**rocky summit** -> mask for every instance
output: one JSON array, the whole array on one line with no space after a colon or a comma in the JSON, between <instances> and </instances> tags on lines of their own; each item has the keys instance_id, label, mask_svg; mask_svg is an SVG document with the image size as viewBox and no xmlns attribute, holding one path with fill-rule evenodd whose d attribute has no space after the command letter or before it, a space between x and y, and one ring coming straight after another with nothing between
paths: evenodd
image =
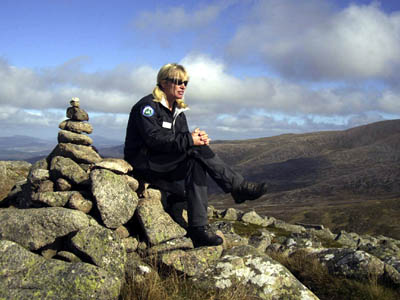
<instances>
[{"instance_id":1,"label":"rocky summit","mask_svg":"<svg viewBox=\"0 0 400 300\"><path fill-rule=\"evenodd\" d=\"M291 258L301 255L306 261L311 261L334 277L366 281L372 277L396 290L400 289L400 241L383 236L375 237L342 231L336 234L319 224L290 224L274 218L260 215L253 211L242 211L234 208L218 209L209 206L210 229L223 237L224 242L222 246L194 248L190 239L186 237L187 213L185 209L172 213L165 210L166 195L129 175L133 168L125 160L114 158L102 158L97 152L88 136L92 131L88 115L80 106L79 99L73 98L66 113L67 119L60 124L59 143L47 157L31 165L20 162L0 162L0 182L7 182L5 197L0 198L0 299L120 299L124 286L129 283L139 283L149 274L155 274L158 269L154 265L185 275L195 289L222 291L238 285L243 286L251 295L252 299L319 299L318 295L309 289L285 266L277 258Z\"/></svg>"}]
</instances>

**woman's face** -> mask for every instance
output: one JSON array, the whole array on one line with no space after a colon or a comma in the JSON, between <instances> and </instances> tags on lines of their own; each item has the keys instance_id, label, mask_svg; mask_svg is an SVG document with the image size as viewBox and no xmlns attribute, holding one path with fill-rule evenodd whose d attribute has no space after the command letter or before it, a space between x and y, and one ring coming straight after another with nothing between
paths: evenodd
<instances>
[{"instance_id":1,"label":"woman's face","mask_svg":"<svg viewBox=\"0 0 400 300\"><path fill-rule=\"evenodd\" d=\"M168 102L169 101L173 101L177 99L183 99L187 83L188 83L187 79L169 78L165 80L164 79L161 85L162 85L164 93L166 94Z\"/></svg>"}]
</instances>

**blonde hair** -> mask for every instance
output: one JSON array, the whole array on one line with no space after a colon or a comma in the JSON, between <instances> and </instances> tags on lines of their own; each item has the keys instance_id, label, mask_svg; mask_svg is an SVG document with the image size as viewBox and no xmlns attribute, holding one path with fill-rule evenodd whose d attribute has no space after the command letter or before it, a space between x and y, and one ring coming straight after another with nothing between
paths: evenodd
<instances>
[{"instance_id":1,"label":"blonde hair","mask_svg":"<svg viewBox=\"0 0 400 300\"><path fill-rule=\"evenodd\" d=\"M152 93L153 97L153 101L157 102L161 102L162 98L166 99L166 95L163 91L161 87L161 82L168 78L186 80L188 79L188 75L186 70L183 66L176 63L169 63L162 66L158 73L157 78L157 84ZM183 99L176 99L176 101L178 108L186 108L187 106Z\"/></svg>"}]
</instances>

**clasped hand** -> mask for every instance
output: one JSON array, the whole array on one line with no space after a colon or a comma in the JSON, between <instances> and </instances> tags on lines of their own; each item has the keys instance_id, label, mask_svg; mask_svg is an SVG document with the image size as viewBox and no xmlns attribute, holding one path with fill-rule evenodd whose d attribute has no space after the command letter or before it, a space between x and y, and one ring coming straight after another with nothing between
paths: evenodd
<instances>
[{"instance_id":1,"label":"clasped hand","mask_svg":"<svg viewBox=\"0 0 400 300\"><path fill-rule=\"evenodd\" d=\"M193 142L195 146L208 145L209 145L211 139L209 138L207 133L205 131L201 130L198 128L197 128L191 133L193 141Z\"/></svg>"}]
</instances>

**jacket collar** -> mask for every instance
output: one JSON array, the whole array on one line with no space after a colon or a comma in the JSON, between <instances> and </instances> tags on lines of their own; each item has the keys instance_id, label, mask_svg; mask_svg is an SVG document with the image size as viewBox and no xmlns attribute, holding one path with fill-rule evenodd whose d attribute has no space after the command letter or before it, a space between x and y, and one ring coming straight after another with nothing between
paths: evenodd
<instances>
[{"instance_id":1,"label":"jacket collar","mask_svg":"<svg viewBox=\"0 0 400 300\"><path fill-rule=\"evenodd\" d=\"M173 114L174 116L175 117L181 113L185 111L188 111L189 109L188 107L184 108L178 108L176 105L176 101L174 104ZM160 102L163 106L169 110L169 108L167 100L164 98L166 97L162 97Z\"/></svg>"}]
</instances>

